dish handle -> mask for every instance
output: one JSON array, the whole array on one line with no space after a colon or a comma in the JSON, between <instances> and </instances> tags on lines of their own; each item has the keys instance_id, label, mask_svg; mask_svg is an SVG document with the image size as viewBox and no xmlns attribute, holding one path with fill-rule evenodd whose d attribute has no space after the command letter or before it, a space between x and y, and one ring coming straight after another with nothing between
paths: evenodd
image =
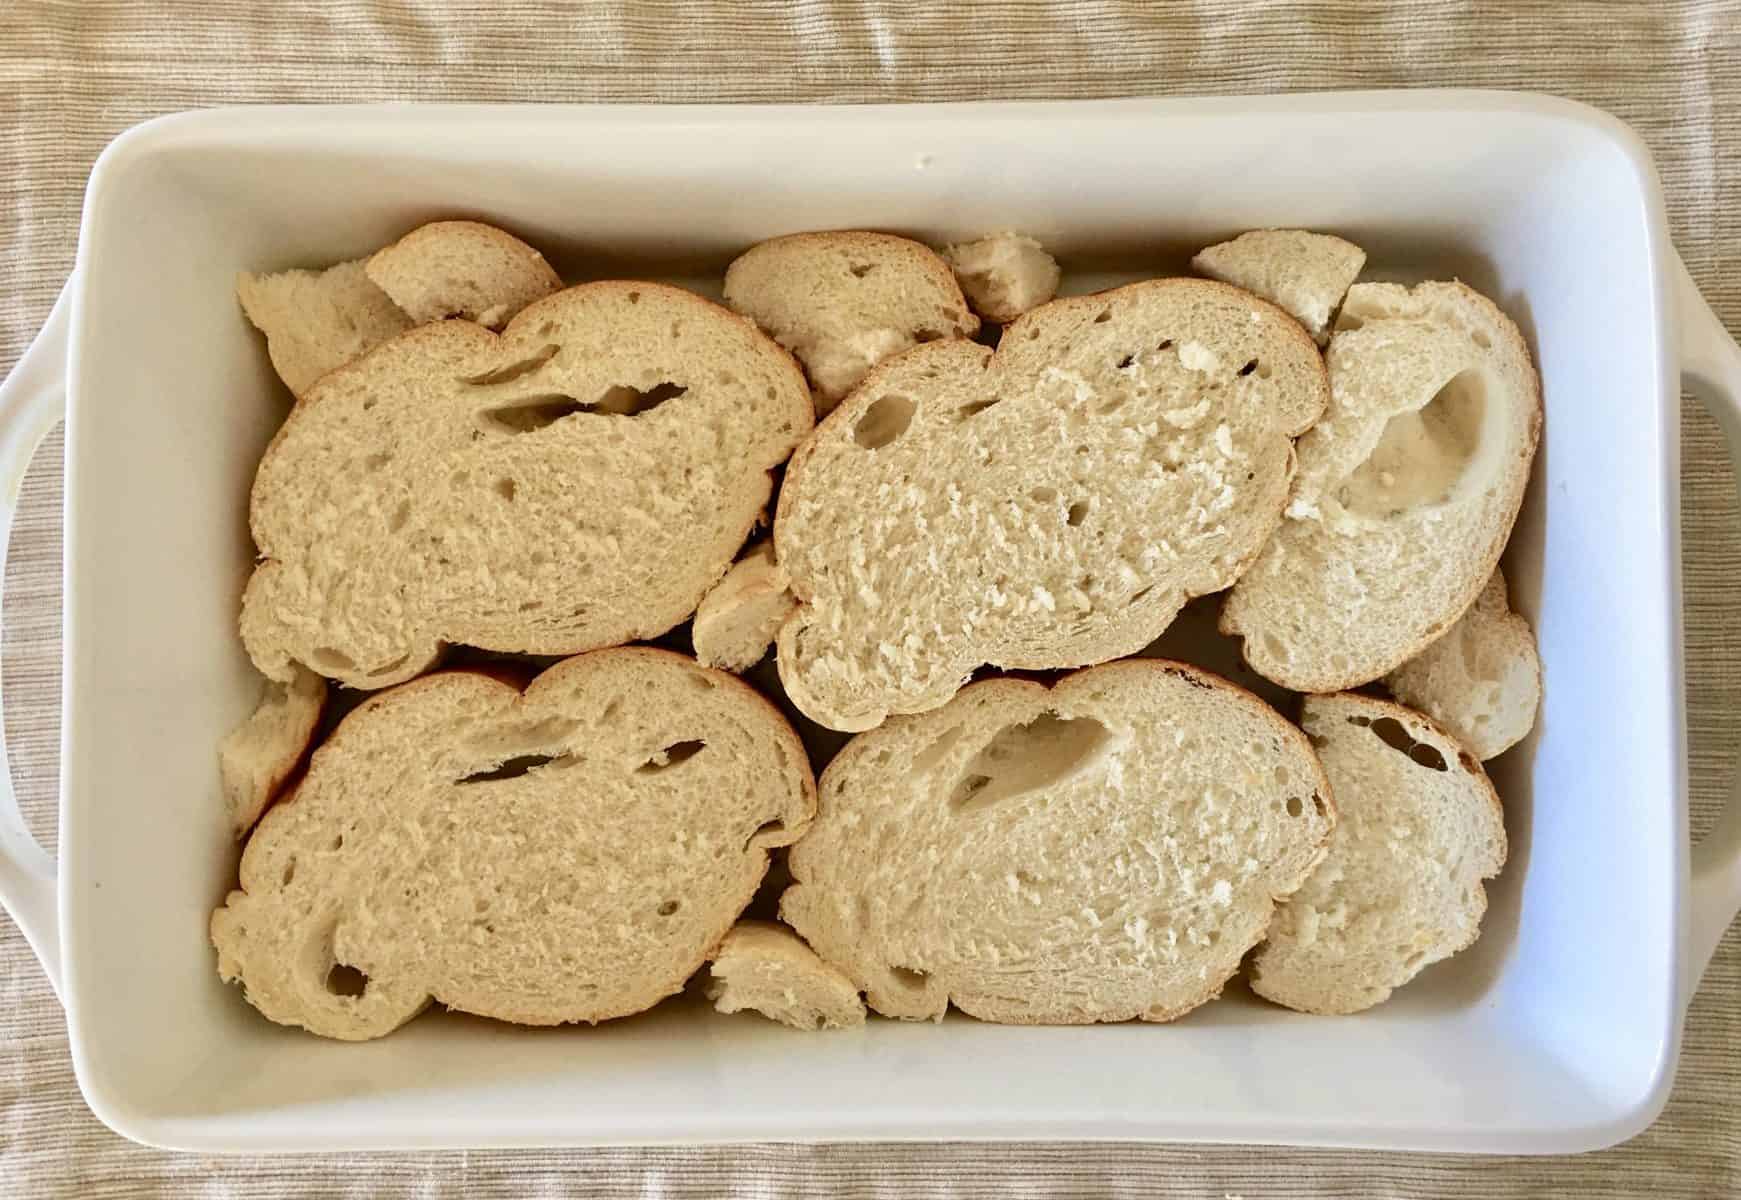
<instances>
[{"instance_id":1,"label":"dish handle","mask_svg":"<svg viewBox=\"0 0 1741 1200\"><path fill-rule=\"evenodd\" d=\"M2 571L23 477L34 451L65 413L68 331L74 279L68 281L40 332L0 386L0 485L0 576ZM0 905L9 913L40 960L57 997L62 995L59 927L56 905L56 864L26 827L13 786L3 740L0 736Z\"/></svg>"},{"instance_id":2,"label":"dish handle","mask_svg":"<svg viewBox=\"0 0 1741 1200\"><path fill-rule=\"evenodd\" d=\"M1684 385L1720 424L1727 440L1739 491L1741 487L1741 350L1705 300L1677 253L1673 255L1677 289L1680 364ZM1739 772L1717 823L1691 850L1688 937L1683 969L1683 994L1690 998L1725 931L1741 907L1741 776Z\"/></svg>"}]
</instances>

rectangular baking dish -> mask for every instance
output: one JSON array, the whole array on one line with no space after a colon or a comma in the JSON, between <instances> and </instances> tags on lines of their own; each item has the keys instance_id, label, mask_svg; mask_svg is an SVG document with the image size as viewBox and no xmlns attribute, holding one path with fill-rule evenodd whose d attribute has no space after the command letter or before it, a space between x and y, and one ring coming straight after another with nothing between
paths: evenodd
<instances>
[{"instance_id":1,"label":"rectangular baking dish","mask_svg":"<svg viewBox=\"0 0 1741 1200\"><path fill-rule=\"evenodd\" d=\"M66 396L67 446L64 704L59 865L29 841L12 803L0 804L0 895L39 951L65 1002L77 1075L92 1110L123 1135L167 1147L236 1151L753 1139L1124 1138L1518 1152L1580 1151L1631 1136L1665 1103L1690 990L1741 896L1737 812L1689 859L1678 549L1678 393L1685 373L1733 432L1741 425L1741 356L1695 293L1668 243L1658 185L1640 140L1607 115L1553 98L1478 92L1413 92L1202 100L849 108L371 107L230 109L160 118L119 137L92 172L75 275L49 327L0 397L0 453L12 478ZM268 1024L217 979L204 924L234 879L236 856L216 786L215 746L259 692L233 623L251 557L245 498L257 459L285 410L276 381L232 294L235 271L330 262L364 253L424 220L458 214L499 221L544 250L568 280L628 275L716 285L725 262L752 241L799 229L873 226L938 242L1012 227L1038 235L1082 284L1180 271L1190 249L1250 227L1297 224L1348 235L1391 277L1461 277L1494 297L1520 324L1542 368L1547 416L1534 482L1507 563L1514 599L1539 633L1547 690L1538 732L1495 765L1513 848L1478 944L1367 1014L1316 1019L1231 994L1170 1027L1000 1028L956 1016L934 1027L873 1020L863 1031L811 1037L681 1000L601 1028L528 1030L436 1013L375 1044L339 1045Z\"/></svg>"}]
</instances>

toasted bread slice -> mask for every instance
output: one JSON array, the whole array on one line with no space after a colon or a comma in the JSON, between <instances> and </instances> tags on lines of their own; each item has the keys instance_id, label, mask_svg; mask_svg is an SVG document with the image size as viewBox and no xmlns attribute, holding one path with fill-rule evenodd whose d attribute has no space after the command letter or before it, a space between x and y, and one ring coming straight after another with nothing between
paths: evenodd
<instances>
[{"instance_id":1,"label":"toasted bread slice","mask_svg":"<svg viewBox=\"0 0 1741 1200\"><path fill-rule=\"evenodd\" d=\"M908 239L862 230L788 235L755 245L729 265L724 282L724 299L733 309L751 318L801 361L812 385L817 416L831 411L876 364L923 341L970 335L979 327L948 265L930 248Z\"/></svg>"},{"instance_id":2,"label":"toasted bread slice","mask_svg":"<svg viewBox=\"0 0 1741 1200\"><path fill-rule=\"evenodd\" d=\"M1226 242L1205 248L1192 259L1192 267L1203 275L1241 287L1276 303L1302 323L1320 346L1328 340L1331 320L1364 266L1366 255L1360 247L1336 236L1297 230L1271 229L1248 232Z\"/></svg>"},{"instance_id":3,"label":"toasted bread slice","mask_svg":"<svg viewBox=\"0 0 1741 1200\"><path fill-rule=\"evenodd\" d=\"M473 221L438 221L422 226L367 259L367 277L418 325L456 316L494 329L501 329L511 317L532 302L561 289L561 281L537 250L499 228Z\"/></svg>"},{"instance_id":4,"label":"toasted bread slice","mask_svg":"<svg viewBox=\"0 0 1741 1200\"><path fill-rule=\"evenodd\" d=\"M1278 523L1294 468L1293 437L1315 422L1329 395L1321 357L1299 324L1273 305L1225 284L1171 278L1050 302L1005 327L997 352L962 339L927 344L880 366L792 458L774 522L776 553L801 604L777 637L780 677L793 702L813 720L844 731L870 729L891 713L921 712L943 705L979 664L1043 670L1094 663L1133 653L1156 638L1190 597L1223 589L1240 576Z\"/></svg>"},{"instance_id":5,"label":"toasted bread slice","mask_svg":"<svg viewBox=\"0 0 1741 1200\"><path fill-rule=\"evenodd\" d=\"M1542 692L1541 663L1534 636L1525 618L1509 610L1504 575L1496 568L1472 607L1439 639L1383 679L1397 700L1426 714L1465 745L1482 761L1495 757L1523 739L1533 727Z\"/></svg>"},{"instance_id":6,"label":"toasted bread slice","mask_svg":"<svg viewBox=\"0 0 1741 1200\"><path fill-rule=\"evenodd\" d=\"M1028 311L1055 298L1062 275L1056 260L1033 238L1015 233L1000 233L971 242L948 246L943 253L973 310L986 320L1005 325Z\"/></svg>"},{"instance_id":7,"label":"toasted bread slice","mask_svg":"<svg viewBox=\"0 0 1741 1200\"><path fill-rule=\"evenodd\" d=\"M414 322L368 278L364 260L355 260L317 271L294 269L272 274L241 273L237 279L237 295L248 320L266 335L268 355L277 373L293 395L300 397L321 377L362 355L370 349L412 327Z\"/></svg>"},{"instance_id":8,"label":"toasted bread slice","mask_svg":"<svg viewBox=\"0 0 1741 1200\"><path fill-rule=\"evenodd\" d=\"M324 677L297 666L289 683L266 680L263 696L255 711L221 741L219 753L220 777L232 825L238 838L245 837L261 815L277 798L310 749L327 700L327 685Z\"/></svg>"},{"instance_id":9,"label":"toasted bread slice","mask_svg":"<svg viewBox=\"0 0 1741 1200\"><path fill-rule=\"evenodd\" d=\"M697 659L703 664L742 673L760 661L772 645L779 627L798 606L788 587L786 576L774 558L772 542L764 540L753 545L701 601L693 623L693 638Z\"/></svg>"},{"instance_id":10,"label":"toasted bread slice","mask_svg":"<svg viewBox=\"0 0 1741 1200\"><path fill-rule=\"evenodd\" d=\"M866 1010L856 988L844 974L827 964L787 928L774 922L743 920L731 929L712 959L707 994L719 1012L729 1014L750 1010L795 1028L805 1030L840 1029L864 1024Z\"/></svg>"},{"instance_id":11,"label":"toasted bread slice","mask_svg":"<svg viewBox=\"0 0 1741 1200\"><path fill-rule=\"evenodd\" d=\"M1299 470L1283 524L1223 604L1221 628L1244 639L1243 652L1256 671L1302 693L1343 691L1379 678L1421 652L1462 616L1489 578L1510 535L1529 477L1542 419L1539 381L1517 327L1485 297L1459 283L1423 283L1411 291L1392 284L1360 284L1351 289L1327 354L1333 401L1321 422L1299 442Z\"/></svg>"},{"instance_id":12,"label":"toasted bread slice","mask_svg":"<svg viewBox=\"0 0 1741 1200\"><path fill-rule=\"evenodd\" d=\"M377 688L412 678L433 662L443 642L538 654L567 654L659 635L686 618L723 573L769 501L772 471L810 430L813 415L801 375L790 357L743 319L686 291L650 283L606 282L570 288L524 309L500 337L468 321L446 321L414 329L319 383L293 412L261 462L252 493L252 528L263 559L246 590L241 620L244 642L264 675L286 680L297 662L354 687Z\"/></svg>"},{"instance_id":13,"label":"toasted bread slice","mask_svg":"<svg viewBox=\"0 0 1741 1200\"><path fill-rule=\"evenodd\" d=\"M1052 687L1005 677L972 684L937 712L897 719L854 739L822 774L817 822L787 857L795 883L782 895L781 914L824 959L844 971L878 1013L909 1019L941 1019L949 1002L983 1020L1032 1024L1174 1019L1214 997L1270 923L1275 900L1293 893L1313 867L1336 817L1327 785L1305 736L1256 698L1210 674L1176 663L1134 659L1073 673Z\"/></svg>"},{"instance_id":14,"label":"toasted bread slice","mask_svg":"<svg viewBox=\"0 0 1741 1200\"><path fill-rule=\"evenodd\" d=\"M594 1022L637 1012L676 992L711 955L753 895L768 866L768 850L799 838L814 811L814 786L800 741L771 705L734 677L665 651L624 647L565 660L524 689L477 672L439 673L371 698L345 719L315 755L292 800L269 809L244 849L239 884L210 920L222 978L243 982L249 1002L274 1021L349 1041L382 1036L412 1018L433 998L451 1008L522 1023Z\"/></svg>"},{"instance_id":15,"label":"toasted bread slice","mask_svg":"<svg viewBox=\"0 0 1741 1200\"><path fill-rule=\"evenodd\" d=\"M1507 844L1499 798L1477 762L1454 738L1419 714L1395 704L1356 694L1307 697L1303 720L1336 796L1339 820L1322 863L1282 907L1254 961L1250 984L1260 995L1300 1011L1329 1014L1357 1012L1381 1002L1425 967L1467 947L1476 939L1487 902L1482 880L1498 875L1506 858Z\"/></svg>"}]
</instances>

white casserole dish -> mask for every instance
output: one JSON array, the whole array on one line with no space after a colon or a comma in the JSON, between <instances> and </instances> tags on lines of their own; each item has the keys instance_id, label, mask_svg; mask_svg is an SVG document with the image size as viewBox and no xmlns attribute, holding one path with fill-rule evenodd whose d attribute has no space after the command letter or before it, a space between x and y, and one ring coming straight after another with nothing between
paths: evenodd
<instances>
[{"instance_id":1,"label":"white casserole dish","mask_svg":"<svg viewBox=\"0 0 1741 1200\"><path fill-rule=\"evenodd\" d=\"M221 110L162 118L118 138L92 172L75 278L0 401L0 456L13 479L66 398L67 452L64 700L59 865L29 840L8 792L0 808L0 897L36 947L65 1002L78 1078L93 1111L127 1137L173 1147L239 1151L824 1138L1132 1138L1520 1152L1583 1150L1631 1136L1667 1099L1688 995L1741 897L1741 805L1689 860L1678 541L1678 390L1693 379L1732 436L1741 438L1741 355L1698 297L1668 243L1657 182L1643 144L1611 117L1560 100L1474 91L1240 99L886 108L385 107ZM813 1037L680 1002L598 1029L527 1030L433 1013L381 1042L346 1046L270 1025L217 979L204 923L233 880L236 855L217 790L215 745L258 695L233 622L251 555L244 501L258 456L285 409L261 347L232 298L236 270L328 262L366 252L426 218L460 213L495 218L547 251L566 277L712 278L749 242L796 229L872 225L937 241L1012 227L1039 235L1071 265L1132 277L1180 270L1189 249L1247 228L1284 223L1344 232L1400 276L1460 276L1495 297L1523 326L1543 374L1548 419L1535 479L1507 564L1515 600L1539 632L1547 689L1538 733L1496 765L1513 847L1478 944L1367 1014L1338 1020L1293 1014L1235 994L1170 1027L998 1028L955 1016L938 1027L873 1021L863 1031Z\"/></svg>"}]
</instances>

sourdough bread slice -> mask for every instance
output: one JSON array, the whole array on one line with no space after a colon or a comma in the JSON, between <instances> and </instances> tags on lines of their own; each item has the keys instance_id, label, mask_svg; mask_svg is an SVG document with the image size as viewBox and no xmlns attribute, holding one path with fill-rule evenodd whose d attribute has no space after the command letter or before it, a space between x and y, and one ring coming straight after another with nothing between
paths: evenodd
<instances>
[{"instance_id":1,"label":"sourdough bread slice","mask_svg":"<svg viewBox=\"0 0 1741 1200\"><path fill-rule=\"evenodd\" d=\"M818 416L831 411L877 363L927 340L971 335L979 327L947 263L927 246L904 238L861 230L788 235L755 245L729 265L724 282L724 297L729 306L752 319L801 361L810 380Z\"/></svg>"},{"instance_id":2,"label":"sourdough bread slice","mask_svg":"<svg viewBox=\"0 0 1741 1200\"><path fill-rule=\"evenodd\" d=\"M457 316L497 330L525 306L562 288L561 281L539 252L502 229L474 221L442 221L423 225L367 259L367 277L418 325Z\"/></svg>"},{"instance_id":3,"label":"sourdough bread slice","mask_svg":"<svg viewBox=\"0 0 1741 1200\"><path fill-rule=\"evenodd\" d=\"M1299 442L1299 471L1282 525L1223 605L1222 630L1244 638L1243 652L1256 671L1302 693L1346 690L1379 678L1421 652L1462 616L1492 574L1520 508L1542 423L1539 381L1518 329L1491 301L1460 283L1423 283L1411 290L1387 283L1352 287L1326 356L1333 396L1323 420Z\"/></svg>"},{"instance_id":4,"label":"sourdough bread slice","mask_svg":"<svg viewBox=\"0 0 1741 1200\"><path fill-rule=\"evenodd\" d=\"M1056 295L1062 274L1056 261L1034 238L1014 233L1001 233L971 242L948 246L942 252L974 311L987 320L1005 325L1029 310L1050 301Z\"/></svg>"},{"instance_id":5,"label":"sourdough bread slice","mask_svg":"<svg viewBox=\"0 0 1741 1200\"><path fill-rule=\"evenodd\" d=\"M1157 637L1189 598L1225 588L1238 578L1278 523L1294 468L1293 438L1317 419L1328 393L1322 359L1300 325L1270 303L1218 282L1171 278L1050 302L1005 327L997 352L959 338L922 346L880 366L793 457L781 492L775 523L776 552L801 606L778 633L780 679L795 704L815 721L843 730L870 729L891 713L921 712L943 705L979 664L1050 670L1132 654Z\"/></svg>"},{"instance_id":6,"label":"sourdough bread slice","mask_svg":"<svg viewBox=\"0 0 1741 1200\"><path fill-rule=\"evenodd\" d=\"M571 288L525 308L499 337L471 322L447 321L418 328L324 379L293 412L263 458L252 491L251 525L262 557L244 596L241 631L253 660L269 678L288 679L296 661L353 687L376 688L414 677L434 660L443 642L538 654L565 654L657 636L686 618L727 567L769 501L772 471L810 430L813 410L792 358L743 319L686 291L650 283L604 282Z\"/></svg>"},{"instance_id":7,"label":"sourdough bread slice","mask_svg":"<svg viewBox=\"0 0 1741 1200\"><path fill-rule=\"evenodd\" d=\"M1509 610L1504 575L1497 568L1472 606L1447 633L1414 658L1386 676L1384 682L1399 701L1428 715L1484 761L1495 757L1523 739L1533 727L1541 697L1541 663L1532 631L1523 617Z\"/></svg>"},{"instance_id":8,"label":"sourdough bread slice","mask_svg":"<svg viewBox=\"0 0 1741 1200\"><path fill-rule=\"evenodd\" d=\"M320 377L357 358L375 346L411 328L414 322L367 277L364 260L355 260L320 270L293 269L277 273L241 273L237 278L237 296L249 321L266 336L268 355L277 374L295 396L301 397Z\"/></svg>"},{"instance_id":9,"label":"sourdough bread slice","mask_svg":"<svg viewBox=\"0 0 1741 1200\"><path fill-rule=\"evenodd\" d=\"M754 893L768 866L768 850L799 838L814 811L814 787L800 740L771 706L740 680L665 651L625 647L564 660L524 689L476 671L439 673L371 698L349 715L315 754L294 796L268 810L242 853L240 883L210 920L222 978L244 983L248 1000L270 1019L349 1041L382 1036L416 1015L432 999L454 1009L529 1024L593 1022L641 1011L674 992L709 958Z\"/></svg>"},{"instance_id":10,"label":"sourdough bread slice","mask_svg":"<svg viewBox=\"0 0 1741 1200\"><path fill-rule=\"evenodd\" d=\"M220 778L231 822L237 837L244 838L268 806L274 802L309 751L327 701L327 683L320 675L297 666L289 683L267 680L257 709L222 740L219 751Z\"/></svg>"},{"instance_id":11,"label":"sourdough bread slice","mask_svg":"<svg viewBox=\"0 0 1741 1200\"><path fill-rule=\"evenodd\" d=\"M758 663L770 648L780 626L798 606L785 575L774 558L772 542L764 540L753 545L701 601L693 620L693 640L697 658L702 664L741 673Z\"/></svg>"},{"instance_id":12,"label":"sourdough bread slice","mask_svg":"<svg viewBox=\"0 0 1741 1200\"><path fill-rule=\"evenodd\" d=\"M1320 346L1328 339L1331 319L1365 264L1364 250L1340 237L1298 230L1271 229L1247 232L1231 240L1205 248L1192 259L1192 265L1199 273L1246 289L1276 303L1302 323Z\"/></svg>"},{"instance_id":13,"label":"sourdough bread slice","mask_svg":"<svg viewBox=\"0 0 1741 1200\"><path fill-rule=\"evenodd\" d=\"M1173 1019L1215 997L1268 927L1276 901L1297 889L1315 864L1335 817L1328 787L1305 736L1255 697L1209 674L1175 663L1134 659L1075 672L1052 687L1005 677L972 684L937 712L898 718L854 739L822 774L816 823L787 857L795 883L782 895L781 914L825 960L841 968L880 1014L910 1019L941 1019L949 1002L980 1019L1021 1024Z\"/></svg>"},{"instance_id":14,"label":"sourdough bread slice","mask_svg":"<svg viewBox=\"0 0 1741 1200\"><path fill-rule=\"evenodd\" d=\"M866 1010L857 990L846 976L826 963L787 927L768 921L742 920L730 930L712 959L707 994L719 1012L729 1014L749 1010L801 1030L840 1029L864 1024Z\"/></svg>"},{"instance_id":15,"label":"sourdough bread slice","mask_svg":"<svg viewBox=\"0 0 1741 1200\"><path fill-rule=\"evenodd\" d=\"M1381 1002L1425 967L1467 947L1476 939L1487 902L1482 881L1500 873L1508 848L1499 800L1477 761L1452 737L1419 714L1389 702L1352 694L1307 697L1303 720L1336 796L1339 819L1322 864L1282 907L1253 963L1251 985L1261 996L1302 1011L1331 1014L1357 1012Z\"/></svg>"}]
</instances>

